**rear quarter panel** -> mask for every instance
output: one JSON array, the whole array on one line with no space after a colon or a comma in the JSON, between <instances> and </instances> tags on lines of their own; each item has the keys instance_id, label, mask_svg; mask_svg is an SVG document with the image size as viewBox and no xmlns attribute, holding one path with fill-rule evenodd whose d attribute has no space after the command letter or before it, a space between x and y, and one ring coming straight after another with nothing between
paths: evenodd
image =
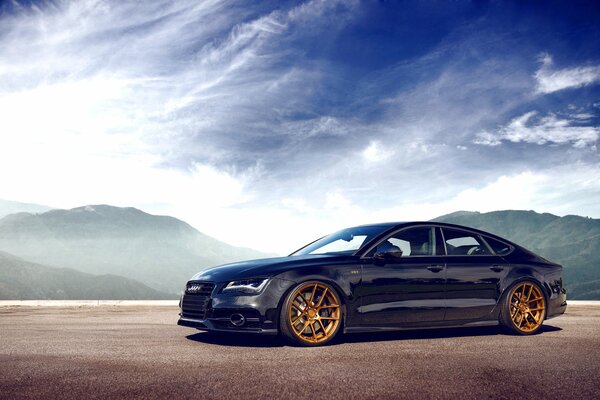
<instances>
[{"instance_id":1,"label":"rear quarter panel","mask_svg":"<svg viewBox=\"0 0 600 400\"><path fill-rule=\"evenodd\" d=\"M564 294L564 289L562 285L562 266L544 259L532 253L523 251L517 248L514 252L505 257L505 258L510 265L509 272L501 283L502 299L507 293L516 283L527 280L536 282L542 289L547 301L548 307L547 317L551 316L557 313L557 309L564 300L561 300L561 294ZM498 306L496 312L500 311Z\"/></svg>"}]
</instances>

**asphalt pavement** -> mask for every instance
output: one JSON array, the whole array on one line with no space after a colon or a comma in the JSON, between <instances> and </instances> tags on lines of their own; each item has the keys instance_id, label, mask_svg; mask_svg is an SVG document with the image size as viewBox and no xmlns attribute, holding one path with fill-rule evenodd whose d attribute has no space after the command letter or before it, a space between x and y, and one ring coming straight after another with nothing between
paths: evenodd
<instances>
[{"instance_id":1,"label":"asphalt pavement","mask_svg":"<svg viewBox=\"0 0 600 400\"><path fill-rule=\"evenodd\" d=\"M348 335L333 345L320 348L294 348L274 337L212 335L176 325L177 307L107 306L89 307L0 307L0 399L105 399L109 398L284 399L471 399L503 398L540 399L600 399L600 307L585 305L570 306L566 315L548 321L540 334L529 337L507 335L497 328L468 328L410 331L381 334Z\"/></svg>"}]
</instances>

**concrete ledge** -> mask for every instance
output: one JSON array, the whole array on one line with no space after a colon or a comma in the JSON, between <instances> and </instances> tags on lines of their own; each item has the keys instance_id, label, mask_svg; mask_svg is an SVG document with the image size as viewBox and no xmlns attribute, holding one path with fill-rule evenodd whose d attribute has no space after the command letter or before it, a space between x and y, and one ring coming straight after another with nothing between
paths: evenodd
<instances>
[{"instance_id":1,"label":"concrete ledge","mask_svg":"<svg viewBox=\"0 0 600 400\"><path fill-rule=\"evenodd\" d=\"M63 307L86 306L177 306L180 302L177 300L0 300L0 307L13 306L44 307Z\"/></svg>"},{"instance_id":2,"label":"concrete ledge","mask_svg":"<svg viewBox=\"0 0 600 400\"><path fill-rule=\"evenodd\" d=\"M567 300L567 304L569 305L578 306L584 306L582 305L589 306L600 306L600 300Z\"/></svg>"},{"instance_id":3,"label":"concrete ledge","mask_svg":"<svg viewBox=\"0 0 600 400\"><path fill-rule=\"evenodd\" d=\"M46 307L66 307L89 306L176 306L179 304L179 300L0 300L0 307L13 306ZM600 300L568 300L568 305L577 306L600 306Z\"/></svg>"}]
</instances>

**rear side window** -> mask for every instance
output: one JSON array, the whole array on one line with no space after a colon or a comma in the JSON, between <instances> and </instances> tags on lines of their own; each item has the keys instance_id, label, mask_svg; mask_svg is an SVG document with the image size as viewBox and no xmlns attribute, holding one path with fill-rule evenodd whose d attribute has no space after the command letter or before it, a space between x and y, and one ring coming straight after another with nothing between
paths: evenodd
<instances>
[{"instance_id":1,"label":"rear side window","mask_svg":"<svg viewBox=\"0 0 600 400\"><path fill-rule=\"evenodd\" d=\"M511 246L505 243L498 240L487 237L484 237L485 240L492 249L496 255L505 255L511 252Z\"/></svg>"},{"instance_id":2,"label":"rear side window","mask_svg":"<svg viewBox=\"0 0 600 400\"><path fill-rule=\"evenodd\" d=\"M444 228L442 229L445 241L447 253L449 255L491 255L491 252L483 241L480 236L461 230Z\"/></svg>"}]
</instances>

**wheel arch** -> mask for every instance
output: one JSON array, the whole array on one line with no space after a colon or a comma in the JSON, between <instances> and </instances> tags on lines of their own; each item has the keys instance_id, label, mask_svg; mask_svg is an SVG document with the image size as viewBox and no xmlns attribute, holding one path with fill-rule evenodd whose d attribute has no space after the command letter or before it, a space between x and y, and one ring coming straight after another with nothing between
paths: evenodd
<instances>
[{"instance_id":1,"label":"wheel arch","mask_svg":"<svg viewBox=\"0 0 600 400\"><path fill-rule=\"evenodd\" d=\"M541 280L533 274L529 274L527 275L522 275L518 276L511 280L506 284L501 292L496 305L495 310L495 315L499 317L503 300L514 287L520 283L528 281L534 283L540 287L543 295L545 303L548 304L548 301L551 294L551 290L544 278ZM547 317L547 312L544 318L545 320Z\"/></svg>"},{"instance_id":2,"label":"wheel arch","mask_svg":"<svg viewBox=\"0 0 600 400\"><path fill-rule=\"evenodd\" d=\"M280 326L279 315L281 314L281 310L287 298L293 290L294 290L299 286L305 284L309 282L321 282L333 287L341 302L340 306L342 315L342 328L345 328L346 320L346 305L348 301L346 294L335 281L332 280L325 277L307 277L306 279L300 280L296 282L292 285L283 293L278 302L276 315L278 316L277 325L276 323L278 332L280 331Z\"/></svg>"}]
</instances>

